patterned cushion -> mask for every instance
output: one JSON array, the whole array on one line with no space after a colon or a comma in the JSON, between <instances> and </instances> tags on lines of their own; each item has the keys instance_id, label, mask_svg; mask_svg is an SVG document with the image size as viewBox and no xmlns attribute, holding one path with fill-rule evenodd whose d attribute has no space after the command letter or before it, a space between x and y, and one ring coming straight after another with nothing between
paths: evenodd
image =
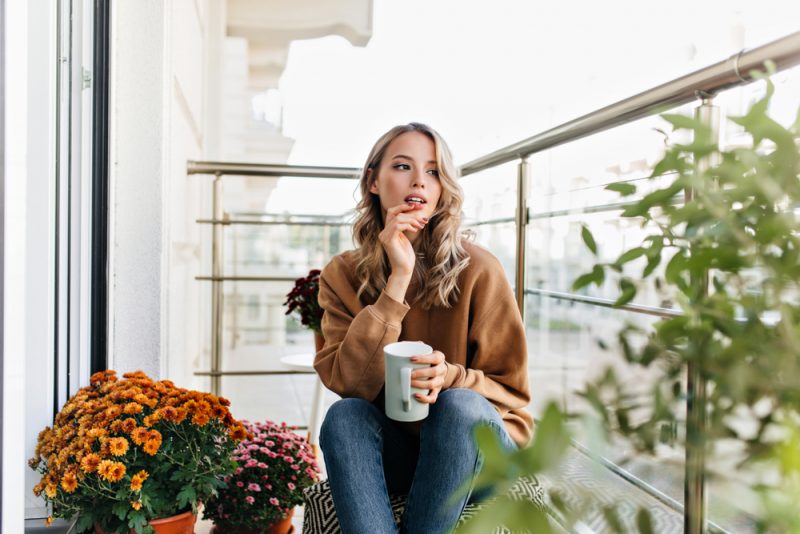
<instances>
[{"instance_id":1,"label":"patterned cushion","mask_svg":"<svg viewBox=\"0 0 800 534\"><path fill-rule=\"evenodd\" d=\"M328 481L326 480L304 490L303 534L341 534ZM544 490L535 476L520 477L515 484L509 489L508 495L515 500L527 500L540 508L544 508ZM405 496L396 496L389 496L395 521L399 525L405 505ZM459 520L459 526L486 506L492 499L479 504L471 504L466 507ZM494 529L493 534L510 534L509 529L499 526Z\"/></svg>"}]
</instances>

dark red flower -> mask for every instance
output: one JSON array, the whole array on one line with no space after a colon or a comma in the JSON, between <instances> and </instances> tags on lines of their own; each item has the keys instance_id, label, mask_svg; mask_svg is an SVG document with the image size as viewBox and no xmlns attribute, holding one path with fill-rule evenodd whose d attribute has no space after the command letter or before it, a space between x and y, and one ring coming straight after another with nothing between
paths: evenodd
<instances>
[{"instance_id":1,"label":"dark red flower","mask_svg":"<svg viewBox=\"0 0 800 534\"><path fill-rule=\"evenodd\" d=\"M284 303L287 307L286 316L296 311L299 313L302 324L317 332L321 332L321 323L323 312L318 303L319 283L319 278L321 271L317 269L313 269L309 273L307 277L302 277L295 280L295 284L291 291L286 295L287 299Z\"/></svg>"}]
</instances>

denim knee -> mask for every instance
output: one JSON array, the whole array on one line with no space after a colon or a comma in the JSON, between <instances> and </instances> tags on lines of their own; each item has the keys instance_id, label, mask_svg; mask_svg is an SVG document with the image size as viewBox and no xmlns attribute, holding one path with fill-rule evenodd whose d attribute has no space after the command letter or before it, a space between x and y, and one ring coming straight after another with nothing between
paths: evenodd
<instances>
[{"instance_id":1,"label":"denim knee","mask_svg":"<svg viewBox=\"0 0 800 534\"><path fill-rule=\"evenodd\" d=\"M477 422L495 422L499 419L499 415L491 403L481 395L472 390L464 388L455 388L442 391L433 405L431 405L429 418L436 420L446 419L460 423L471 429Z\"/></svg>"},{"instance_id":2,"label":"denim knee","mask_svg":"<svg viewBox=\"0 0 800 534\"><path fill-rule=\"evenodd\" d=\"M343 439L352 436L354 432L363 432L369 425L369 421L374 420L376 408L372 404L365 400L357 398L345 398L337 401L329 407L320 429L320 446L324 448L329 444L334 447Z\"/></svg>"}]
</instances>

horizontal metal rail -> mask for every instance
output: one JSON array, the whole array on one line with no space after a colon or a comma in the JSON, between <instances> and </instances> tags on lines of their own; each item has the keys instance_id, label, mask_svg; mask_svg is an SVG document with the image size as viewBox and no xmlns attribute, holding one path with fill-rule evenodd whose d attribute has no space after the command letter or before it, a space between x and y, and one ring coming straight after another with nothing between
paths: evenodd
<instances>
[{"instance_id":1,"label":"horizontal metal rail","mask_svg":"<svg viewBox=\"0 0 800 534\"><path fill-rule=\"evenodd\" d=\"M600 205L596 205L580 208L570 208L538 213L529 213L529 220L537 220L548 219L573 215L590 214L601 213L615 211L619 211L638 203L638 199L633 201L619 202ZM681 205L684 201L683 194L674 196L671 203L674 205Z\"/></svg>"},{"instance_id":2,"label":"horizontal metal rail","mask_svg":"<svg viewBox=\"0 0 800 534\"><path fill-rule=\"evenodd\" d=\"M227 281L240 282L293 282L302 277L302 275L293 277L285 276L277 276L273 277L265 276L196 276L194 280L202 281L223 282Z\"/></svg>"},{"instance_id":3,"label":"horizontal metal rail","mask_svg":"<svg viewBox=\"0 0 800 534\"><path fill-rule=\"evenodd\" d=\"M477 222L464 225L467 228L486 225L499 224L510 223L514 223L516 219L515 217L503 217L505 218L500 218Z\"/></svg>"},{"instance_id":4,"label":"horizontal metal rail","mask_svg":"<svg viewBox=\"0 0 800 534\"><path fill-rule=\"evenodd\" d=\"M317 374L313 371L280 370L243 370L241 371L198 371L194 372L194 376L210 376L214 377L219 376L261 376L284 375L312 375Z\"/></svg>"},{"instance_id":5,"label":"horizontal metal rail","mask_svg":"<svg viewBox=\"0 0 800 534\"><path fill-rule=\"evenodd\" d=\"M665 318L672 317L678 317L684 315L681 310L630 304L618 306L614 304L615 300L596 297L587 296L564 292L553 291L541 289L526 288L524 294L540 296L579 303L610 308Z\"/></svg>"},{"instance_id":6,"label":"horizontal metal rail","mask_svg":"<svg viewBox=\"0 0 800 534\"><path fill-rule=\"evenodd\" d=\"M785 37L751 50L744 50L724 60L605 107L471 161L461 167L461 175L466 176L492 167L523 158L535 153L667 110L698 99L698 95L711 94L753 81L749 74L751 70L762 69L765 61L772 60L779 71L800 64L800 31Z\"/></svg>"},{"instance_id":7,"label":"horizontal metal rail","mask_svg":"<svg viewBox=\"0 0 800 534\"><path fill-rule=\"evenodd\" d=\"M295 222L291 221L265 221L238 219L198 219L194 222L201 224L222 225L245 225L268 226L306 226L329 227L337 227L352 226L352 223L346 222L327 222L299 221Z\"/></svg>"},{"instance_id":8,"label":"horizontal metal rail","mask_svg":"<svg viewBox=\"0 0 800 534\"><path fill-rule=\"evenodd\" d=\"M246 176L265 177L288 177L311 178L356 179L360 178L361 168L343 167L303 166L295 165L246 163L211 161L200 161L188 160L187 165L187 174L192 175Z\"/></svg>"}]
</instances>

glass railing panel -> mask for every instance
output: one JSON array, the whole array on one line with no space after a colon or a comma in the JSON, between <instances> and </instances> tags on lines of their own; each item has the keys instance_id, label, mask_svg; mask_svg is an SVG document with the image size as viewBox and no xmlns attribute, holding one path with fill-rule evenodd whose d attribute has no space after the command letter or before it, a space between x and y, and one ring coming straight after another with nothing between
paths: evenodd
<instances>
[{"instance_id":1,"label":"glass railing panel","mask_svg":"<svg viewBox=\"0 0 800 534\"><path fill-rule=\"evenodd\" d=\"M464 224L470 227L500 218L513 218L515 213L517 200L517 162L510 162L505 164L463 177L460 182L465 194L463 209L464 215Z\"/></svg>"},{"instance_id":2,"label":"glass railing panel","mask_svg":"<svg viewBox=\"0 0 800 534\"><path fill-rule=\"evenodd\" d=\"M335 221L331 218L332 226L288 225L265 225L233 224L224 227L225 262L222 270L229 276L295 276L304 275L311 269L322 269L334 255L352 248L352 228L348 226L341 226L342 220Z\"/></svg>"},{"instance_id":3,"label":"glass railing panel","mask_svg":"<svg viewBox=\"0 0 800 534\"><path fill-rule=\"evenodd\" d=\"M527 288L572 293L572 285L579 276L592 270L593 264L614 262L624 251L640 245L645 237L657 231L650 225L642 228L639 222L619 217L619 210L596 213L560 216L547 219L533 219L528 227ZM648 262L645 258L639 258L624 265L621 275L629 277L637 287L637 295L631 304L659 308L672 308L675 304L675 295L668 290L656 288L652 283L640 283L642 271ZM605 282L599 288L593 284L577 291L577 294L616 300L620 294L617 274L607 270ZM591 229L597 243L598 255L594 256L582 241L581 232L584 225ZM667 263L675 252L665 247L660 265L656 268L655 275L662 275Z\"/></svg>"}]
</instances>

